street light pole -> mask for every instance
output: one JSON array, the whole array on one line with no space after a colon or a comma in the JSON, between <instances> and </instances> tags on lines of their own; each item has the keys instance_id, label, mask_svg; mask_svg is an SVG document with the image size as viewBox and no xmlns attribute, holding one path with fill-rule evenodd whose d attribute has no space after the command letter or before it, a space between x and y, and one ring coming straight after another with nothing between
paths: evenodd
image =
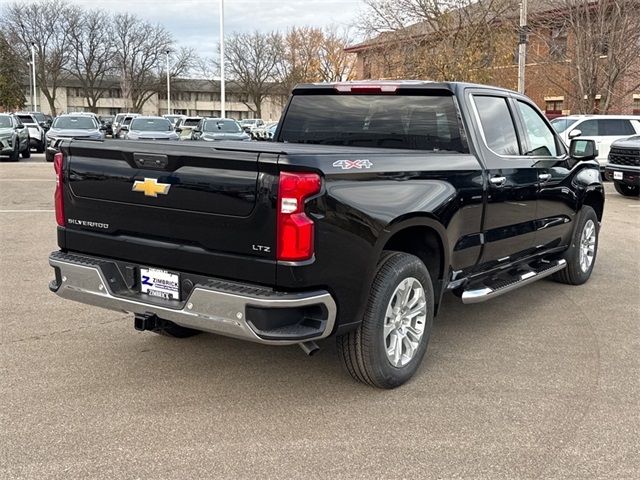
<instances>
[{"instance_id":1,"label":"street light pole","mask_svg":"<svg viewBox=\"0 0 640 480\"><path fill-rule=\"evenodd\" d=\"M31 46L32 62L32 70L33 86L33 90L32 103L33 111L37 111L37 96L36 77L35 54L35 43L32 42Z\"/></svg>"},{"instance_id":2,"label":"street light pole","mask_svg":"<svg viewBox=\"0 0 640 480\"><path fill-rule=\"evenodd\" d=\"M519 36L518 59L518 92L523 93L525 92L525 68L526 62L527 40L528 35L527 18L527 0L521 0L520 7L520 23Z\"/></svg>"},{"instance_id":3,"label":"street light pole","mask_svg":"<svg viewBox=\"0 0 640 480\"><path fill-rule=\"evenodd\" d=\"M29 85L30 91L31 103L30 105L32 110L36 110L33 108L34 100L33 81L33 79L31 73L29 75ZM29 69L31 72L31 67L32 63L31 61L28 62Z\"/></svg>"},{"instance_id":4,"label":"street light pole","mask_svg":"<svg viewBox=\"0 0 640 480\"><path fill-rule=\"evenodd\" d=\"M225 95L226 97L225 86L225 68L224 61L225 63L224 42L224 0L220 0L220 68L220 90L221 112L221 117L224 118L226 117L226 102Z\"/></svg>"},{"instance_id":5,"label":"street light pole","mask_svg":"<svg viewBox=\"0 0 640 480\"><path fill-rule=\"evenodd\" d=\"M172 113L171 108L170 87L170 83L169 62L169 55L170 51L168 49L166 52L166 72L167 94L167 113L170 114Z\"/></svg>"}]
</instances>

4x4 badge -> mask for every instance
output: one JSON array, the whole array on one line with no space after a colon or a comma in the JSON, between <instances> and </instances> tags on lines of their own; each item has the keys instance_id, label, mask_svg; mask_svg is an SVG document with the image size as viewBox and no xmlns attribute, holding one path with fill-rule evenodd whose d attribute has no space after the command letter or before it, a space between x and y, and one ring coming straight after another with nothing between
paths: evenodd
<instances>
[{"instance_id":1,"label":"4x4 badge","mask_svg":"<svg viewBox=\"0 0 640 480\"><path fill-rule=\"evenodd\" d=\"M145 196L156 197L158 194L167 195L172 184L160 183L156 179L152 178L145 178L144 181L135 181L132 188L132 191L137 192L142 192Z\"/></svg>"},{"instance_id":2,"label":"4x4 badge","mask_svg":"<svg viewBox=\"0 0 640 480\"><path fill-rule=\"evenodd\" d=\"M333 167L337 167L346 170L354 168L361 169L363 168L368 169L374 165L367 159L360 159L358 160L340 160L333 163Z\"/></svg>"}]
</instances>

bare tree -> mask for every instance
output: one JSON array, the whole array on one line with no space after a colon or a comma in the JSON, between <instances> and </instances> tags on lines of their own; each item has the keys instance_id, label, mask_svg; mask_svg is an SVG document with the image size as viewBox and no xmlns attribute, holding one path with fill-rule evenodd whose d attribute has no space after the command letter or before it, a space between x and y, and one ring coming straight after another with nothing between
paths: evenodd
<instances>
[{"instance_id":1,"label":"bare tree","mask_svg":"<svg viewBox=\"0 0 640 480\"><path fill-rule=\"evenodd\" d=\"M512 57L510 37L513 32L505 32L504 28L512 28L499 20L514 11L515 0L363 0L367 6L358 22L360 30L371 39L372 50L376 56L376 62L381 63L380 72L386 77L429 78L436 80L461 80L486 81L486 76L490 74L487 67L503 61L505 57Z\"/></svg>"},{"instance_id":2,"label":"bare tree","mask_svg":"<svg viewBox=\"0 0 640 480\"><path fill-rule=\"evenodd\" d=\"M290 92L295 85L300 83L320 81L320 51L324 38L324 34L320 28L306 26L304 27L293 27L280 37L277 54L278 78L284 92Z\"/></svg>"},{"instance_id":3,"label":"bare tree","mask_svg":"<svg viewBox=\"0 0 640 480\"><path fill-rule=\"evenodd\" d=\"M640 14L638 0L545 0L545 8L554 10L556 15L545 15L537 20L539 27L535 29L537 40L547 47L540 58L533 57L534 61L546 62L546 78L566 95L569 104L582 113L607 113L617 100L640 90Z\"/></svg>"},{"instance_id":4,"label":"bare tree","mask_svg":"<svg viewBox=\"0 0 640 480\"><path fill-rule=\"evenodd\" d=\"M102 10L82 11L78 16L70 20L69 39L69 48L71 52L68 64L65 69L74 78L78 81L91 111L96 112L98 102L105 94L106 77L115 71L113 59L116 53L116 49L112 39L113 25L111 17Z\"/></svg>"},{"instance_id":5,"label":"bare tree","mask_svg":"<svg viewBox=\"0 0 640 480\"><path fill-rule=\"evenodd\" d=\"M274 83L277 79L279 63L279 57L282 47L282 37L278 32L264 33L256 31L252 33L234 33L226 39L225 55L226 59L226 65L231 76L241 90L246 93L247 98L244 102L259 118L262 114L262 103L267 96L274 92Z\"/></svg>"},{"instance_id":6,"label":"bare tree","mask_svg":"<svg viewBox=\"0 0 640 480\"><path fill-rule=\"evenodd\" d=\"M64 0L42 0L28 5L18 2L8 5L2 13L2 21L8 40L19 47L21 57L26 59L30 57L31 45L35 44L36 60L36 74L38 85L48 102L51 112L55 115L57 111L55 102L57 89L65 75L65 69L69 61L71 50L68 43L71 21L79 15L79 9L69 6Z\"/></svg>"},{"instance_id":7,"label":"bare tree","mask_svg":"<svg viewBox=\"0 0 640 480\"><path fill-rule=\"evenodd\" d=\"M345 48L352 42L347 32L340 33L337 28L332 26L328 28L323 32L323 36L319 50L319 59L318 72L320 80L328 82L342 81L351 79L354 67L354 55L346 52Z\"/></svg>"},{"instance_id":8,"label":"bare tree","mask_svg":"<svg viewBox=\"0 0 640 480\"><path fill-rule=\"evenodd\" d=\"M140 111L144 105L163 85L163 73L166 52L173 50L173 39L164 27L143 21L137 17L129 14L119 14L114 17L114 35L117 51L115 56L116 70L121 77L121 86L124 98L128 99L130 104L126 106L134 111ZM193 52L187 49L181 49L173 60L172 75L177 76L186 72L191 67Z\"/></svg>"}]
</instances>

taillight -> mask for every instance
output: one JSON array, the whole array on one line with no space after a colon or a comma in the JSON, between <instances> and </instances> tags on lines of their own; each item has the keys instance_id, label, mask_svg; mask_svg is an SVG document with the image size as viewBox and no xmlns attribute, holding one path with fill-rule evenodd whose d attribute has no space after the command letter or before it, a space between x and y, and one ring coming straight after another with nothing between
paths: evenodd
<instances>
[{"instance_id":1,"label":"taillight","mask_svg":"<svg viewBox=\"0 0 640 480\"><path fill-rule=\"evenodd\" d=\"M395 83L336 83L334 86L335 90L341 93L366 94L395 94L400 86L400 84Z\"/></svg>"},{"instance_id":2,"label":"taillight","mask_svg":"<svg viewBox=\"0 0 640 480\"><path fill-rule=\"evenodd\" d=\"M314 252L314 222L304 213L304 203L305 199L320 192L321 186L321 180L319 175L314 173L281 172L279 179L277 237L277 259L284 261L300 261L310 259Z\"/></svg>"},{"instance_id":3,"label":"taillight","mask_svg":"<svg viewBox=\"0 0 640 480\"><path fill-rule=\"evenodd\" d=\"M60 226L65 226L64 206L62 185L63 181L63 154L59 152L54 155L54 170L56 174L56 187L54 197L55 211L57 224Z\"/></svg>"}]
</instances>

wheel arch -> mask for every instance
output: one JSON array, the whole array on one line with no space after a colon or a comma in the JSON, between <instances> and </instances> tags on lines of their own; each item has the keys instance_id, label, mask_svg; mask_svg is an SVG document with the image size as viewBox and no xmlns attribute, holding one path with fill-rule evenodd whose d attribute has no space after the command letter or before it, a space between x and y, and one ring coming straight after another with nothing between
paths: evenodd
<instances>
[{"instance_id":1,"label":"wheel arch","mask_svg":"<svg viewBox=\"0 0 640 480\"><path fill-rule=\"evenodd\" d=\"M443 225L429 216L421 214L421 215L406 216L395 220L388 225L383 236L379 239L377 252L379 257L385 250L398 251L414 255L421 259L427 268L431 276L434 289L435 311L437 312L444 289L444 281L449 265L449 253L446 247L448 245L446 231Z\"/></svg>"},{"instance_id":2,"label":"wheel arch","mask_svg":"<svg viewBox=\"0 0 640 480\"><path fill-rule=\"evenodd\" d=\"M589 206L593 208L596 213L598 219L601 223L603 217L604 205L605 200L604 193L601 189L591 188L585 192L582 203L582 206Z\"/></svg>"}]
</instances>

